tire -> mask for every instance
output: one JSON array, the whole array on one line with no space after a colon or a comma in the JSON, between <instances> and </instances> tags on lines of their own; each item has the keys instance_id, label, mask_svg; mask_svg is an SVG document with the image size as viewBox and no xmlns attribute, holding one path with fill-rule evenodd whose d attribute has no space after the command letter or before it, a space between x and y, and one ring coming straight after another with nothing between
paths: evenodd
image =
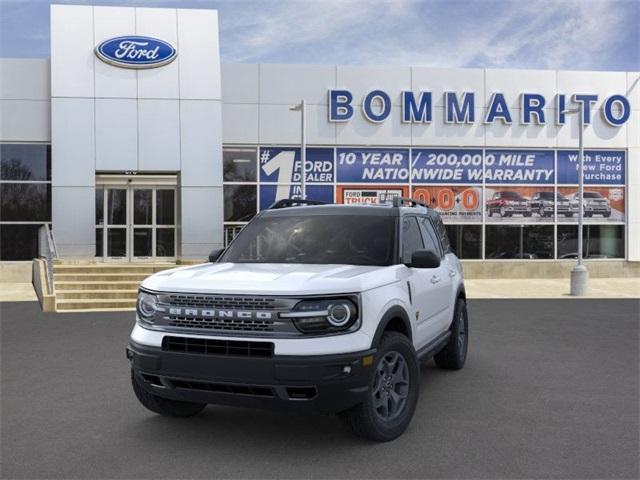
<instances>
[{"instance_id":1,"label":"tire","mask_svg":"<svg viewBox=\"0 0 640 480\"><path fill-rule=\"evenodd\" d=\"M372 372L366 401L344 412L338 414L339 418L349 427L354 434L367 439L380 442L390 441L398 437L405 431L413 416L416 407L419 394L420 368L416 353L412 344L406 336L395 332L384 332L374 362L375 367ZM393 402L392 391L405 397ZM396 370L389 380L388 372L385 367ZM405 363L398 364L398 357ZM397 411L392 413L394 404ZM394 377L399 381L394 384Z\"/></svg>"},{"instance_id":2,"label":"tire","mask_svg":"<svg viewBox=\"0 0 640 480\"><path fill-rule=\"evenodd\" d=\"M491 208L487 208L488 217L492 217L493 215L493 210Z\"/></svg>"},{"instance_id":3,"label":"tire","mask_svg":"<svg viewBox=\"0 0 640 480\"><path fill-rule=\"evenodd\" d=\"M461 298L457 300L453 322L450 328L451 336L446 346L434 356L434 360L437 366L442 369L453 370L457 370L462 369L466 361L468 346L468 314L465 300Z\"/></svg>"},{"instance_id":4,"label":"tire","mask_svg":"<svg viewBox=\"0 0 640 480\"><path fill-rule=\"evenodd\" d=\"M532 217L532 212L528 211L530 212L524 212L523 215L525 217Z\"/></svg>"},{"instance_id":5,"label":"tire","mask_svg":"<svg viewBox=\"0 0 640 480\"><path fill-rule=\"evenodd\" d=\"M606 212L603 214L604 218L609 218L611 216L611 212L609 211L610 212Z\"/></svg>"},{"instance_id":6,"label":"tire","mask_svg":"<svg viewBox=\"0 0 640 480\"><path fill-rule=\"evenodd\" d=\"M572 213L565 213L565 217L569 218L573 217L574 214Z\"/></svg>"},{"instance_id":7,"label":"tire","mask_svg":"<svg viewBox=\"0 0 640 480\"><path fill-rule=\"evenodd\" d=\"M163 398L150 393L141 386L139 380L131 369L131 377L133 389L136 396L142 405L152 412L167 416L176 417L189 417L199 414L206 406L207 404L178 401Z\"/></svg>"}]
</instances>

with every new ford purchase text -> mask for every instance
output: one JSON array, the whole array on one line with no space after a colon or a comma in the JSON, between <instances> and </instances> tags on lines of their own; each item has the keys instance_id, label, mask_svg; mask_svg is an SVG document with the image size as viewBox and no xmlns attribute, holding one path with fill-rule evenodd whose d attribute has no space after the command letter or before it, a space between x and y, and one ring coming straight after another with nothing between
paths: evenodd
<instances>
[{"instance_id":1,"label":"with every new ford purchase text","mask_svg":"<svg viewBox=\"0 0 640 480\"><path fill-rule=\"evenodd\" d=\"M208 404L266 407L337 414L356 434L377 441L390 441L403 433L410 422L417 404L420 380L419 362L433 357L438 368L462 369L467 355L468 321L461 263L451 251L445 228L437 212L414 200L395 197L389 205L330 205L308 200L280 200L249 222L225 251L212 251L209 264L182 267L154 274L140 285L136 321L127 350L134 392L144 407L159 414L183 417L196 415Z\"/></svg>"}]
</instances>

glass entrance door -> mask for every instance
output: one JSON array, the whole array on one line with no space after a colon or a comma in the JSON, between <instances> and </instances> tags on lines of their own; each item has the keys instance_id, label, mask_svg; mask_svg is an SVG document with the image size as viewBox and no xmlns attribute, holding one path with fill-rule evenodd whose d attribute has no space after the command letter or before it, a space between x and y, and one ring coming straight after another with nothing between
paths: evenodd
<instances>
[{"instance_id":1,"label":"glass entrance door","mask_svg":"<svg viewBox=\"0 0 640 480\"><path fill-rule=\"evenodd\" d=\"M128 186L102 186L96 188L96 257L100 257L107 261L147 262L152 261L175 261L176 253L176 212L175 187L144 185L130 185Z\"/></svg>"}]
</instances>

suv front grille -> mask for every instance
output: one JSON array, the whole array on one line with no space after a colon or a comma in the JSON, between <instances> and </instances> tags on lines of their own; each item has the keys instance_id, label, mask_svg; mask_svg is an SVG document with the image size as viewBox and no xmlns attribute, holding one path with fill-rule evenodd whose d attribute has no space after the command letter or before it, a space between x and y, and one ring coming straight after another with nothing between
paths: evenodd
<instances>
[{"instance_id":1,"label":"suv front grille","mask_svg":"<svg viewBox=\"0 0 640 480\"><path fill-rule=\"evenodd\" d=\"M265 397L275 397L272 387L217 383L193 381L191 380L167 379L173 388L204 391L219 393L226 393L238 395L247 395Z\"/></svg>"},{"instance_id":2,"label":"suv front grille","mask_svg":"<svg viewBox=\"0 0 640 480\"><path fill-rule=\"evenodd\" d=\"M234 331L259 332L268 332L273 331L273 320L266 320L224 319L205 317L182 317L168 315L169 326L188 328L207 329L213 330Z\"/></svg>"},{"instance_id":3,"label":"suv front grille","mask_svg":"<svg viewBox=\"0 0 640 480\"><path fill-rule=\"evenodd\" d=\"M270 342L238 341L179 337L165 336L162 342L162 350L174 352L212 355L254 357L273 357L274 344Z\"/></svg>"},{"instance_id":4,"label":"suv front grille","mask_svg":"<svg viewBox=\"0 0 640 480\"><path fill-rule=\"evenodd\" d=\"M189 294L169 294L166 302L173 306L195 307L209 309L231 309L254 310L275 310L275 298L255 297L229 296L203 295Z\"/></svg>"},{"instance_id":5,"label":"suv front grille","mask_svg":"<svg viewBox=\"0 0 640 480\"><path fill-rule=\"evenodd\" d=\"M278 318L281 312L290 312L299 300L295 298L212 294L179 293L159 293L159 307L153 323L157 327L172 330L185 330L210 334L257 336L296 336L300 334L291 321Z\"/></svg>"}]
</instances>

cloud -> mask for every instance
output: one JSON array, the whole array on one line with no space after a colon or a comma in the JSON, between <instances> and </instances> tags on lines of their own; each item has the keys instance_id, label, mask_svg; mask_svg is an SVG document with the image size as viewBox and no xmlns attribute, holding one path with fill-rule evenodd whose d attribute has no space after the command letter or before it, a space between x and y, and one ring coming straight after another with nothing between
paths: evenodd
<instances>
[{"instance_id":1,"label":"cloud","mask_svg":"<svg viewBox=\"0 0 640 480\"><path fill-rule=\"evenodd\" d=\"M221 52L224 62L419 65L442 67L479 67L557 69L640 70L640 0L309 0L94 0L93 3L219 9ZM48 0L0 0L0 56L48 56ZM70 3L92 3L88 0L61 0Z\"/></svg>"}]
</instances>

